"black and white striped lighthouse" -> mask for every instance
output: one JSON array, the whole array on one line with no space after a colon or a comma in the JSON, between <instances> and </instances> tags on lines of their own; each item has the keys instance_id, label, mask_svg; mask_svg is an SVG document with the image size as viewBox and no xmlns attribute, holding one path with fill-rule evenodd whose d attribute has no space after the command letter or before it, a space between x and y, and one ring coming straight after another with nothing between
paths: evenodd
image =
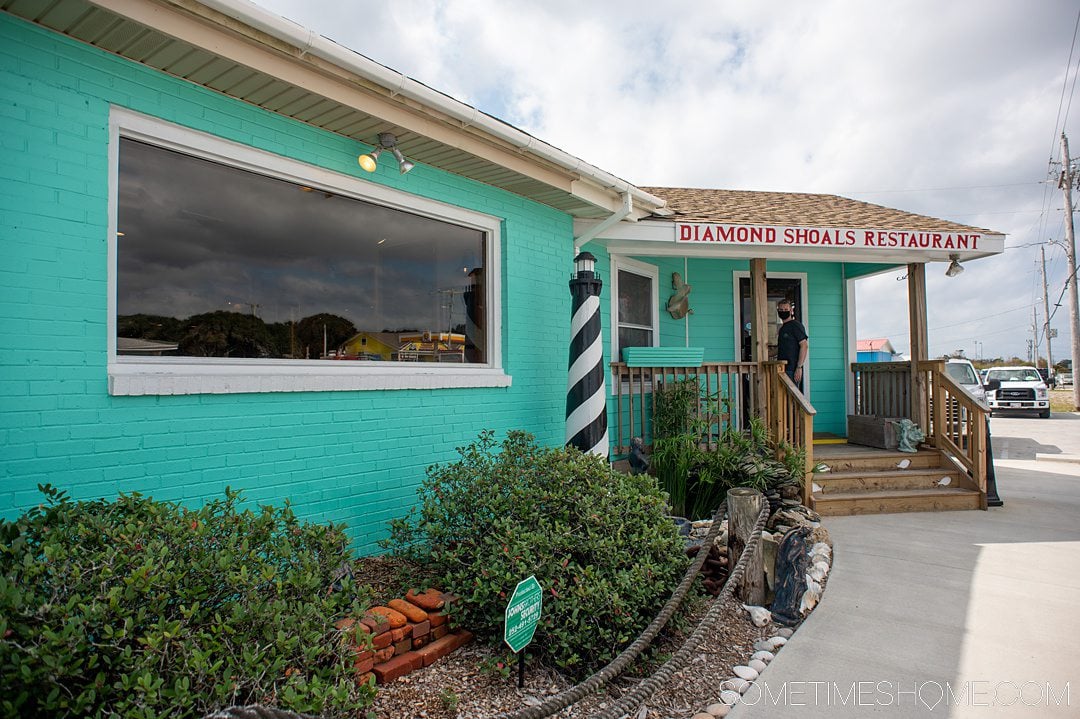
<instances>
[{"instance_id":1,"label":"black and white striped lighthouse","mask_svg":"<svg viewBox=\"0 0 1080 719\"><path fill-rule=\"evenodd\" d=\"M607 457L609 453L607 423L605 376L603 361L599 297L603 283L595 273L595 257L587 252L581 252L575 259L575 273L569 283L572 299L572 316L567 398L566 403L566 443L587 452Z\"/></svg>"}]
</instances>

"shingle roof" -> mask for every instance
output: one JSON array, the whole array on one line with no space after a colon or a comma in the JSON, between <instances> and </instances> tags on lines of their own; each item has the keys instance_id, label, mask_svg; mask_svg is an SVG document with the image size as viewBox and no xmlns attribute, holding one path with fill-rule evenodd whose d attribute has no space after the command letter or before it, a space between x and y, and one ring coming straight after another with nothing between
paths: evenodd
<instances>
[{"instance_id":1,"label":"shingle roof","mask_svg":"<svg viewBox=\"0 0 1080 719\"><path fill-rule=\"evenodd\" d=\"M990 230L973 227L834 195L801 193L657 187L640 187L645 191L667 200L667 207L675 213L665 219L676 222L695 222L776 226L803 226L857 228L902 229L923 231L1003 234Z\"/></svg>"}]
</instances>

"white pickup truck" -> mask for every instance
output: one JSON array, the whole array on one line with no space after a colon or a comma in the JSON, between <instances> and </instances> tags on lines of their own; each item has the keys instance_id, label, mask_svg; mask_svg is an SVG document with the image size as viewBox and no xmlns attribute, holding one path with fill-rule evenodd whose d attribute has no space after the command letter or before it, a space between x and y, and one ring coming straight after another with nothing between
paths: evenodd
<instances>
[{"instance_id":1,"label":"white pickup truck","mask_svg":"<svg viewBox=\"0 0 1080 719\"><path fill-rule=\"evenodd\" d=\"M1048 388L1035 367L1020 366L1018 367L995 367L987 370L986 381L997 380L1001 383L999 390L988 392L987 401L992 411L1007 410L1018 410L1037 411L1042 418L1050 418Z\"/></svg>"}]
</instances>

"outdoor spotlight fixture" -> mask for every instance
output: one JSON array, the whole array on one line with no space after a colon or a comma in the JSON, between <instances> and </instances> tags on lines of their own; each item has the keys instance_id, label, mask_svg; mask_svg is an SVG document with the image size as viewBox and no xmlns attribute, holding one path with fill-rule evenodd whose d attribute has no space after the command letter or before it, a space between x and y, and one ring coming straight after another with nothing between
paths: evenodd
<instances>
[{"instance_id":1,"label":"outdoor spotlight fixture","mask_svg":"<svg viewBox=\"0 0 1080 719\"><path fill-rule=\"evenodd\" d=\"M377 159L382 152L390 151L398 162L400 173L404 174L413 169L414 164L406 159L397 146L397 138L393 133L385 132L378 135L378 145L370 152L359 156L358 161L361 168L368 172L374 172L377 167Z\"/></svg>"},{"instance_id":2,"label":"outdoor spotlight fixture","mask_svg":"<svg viewBox=\"0 0 1080 719\"><path fill-rule=\"evenodd\" d=\"M950 264L945 273L946 277L954 277L962 273L964 269L960 263L958 254L950 254Z\"/></svg>"}]
</instances>

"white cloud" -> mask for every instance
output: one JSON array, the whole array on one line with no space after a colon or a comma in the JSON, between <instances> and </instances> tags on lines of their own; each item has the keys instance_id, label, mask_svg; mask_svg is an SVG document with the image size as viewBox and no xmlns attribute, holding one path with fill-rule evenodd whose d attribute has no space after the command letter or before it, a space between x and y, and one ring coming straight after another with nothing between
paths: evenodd
<instances>
[{"instance_id":1,"label":"white cloud","mask_svg":"<svg viewBox=\"0 0 1080 719\"><path fill-rule=\"evenodd\" d=\"M974 339L982 337L984 354L1024 354L1031 310L1006 312L1037 299L1033 243L1061 236L1061 193L1045 188L1049 160L1057 155L1055 120L1078 7L1068 0L855 1L781 2L609 2L456 0L343 3L324 0L258 0L258 4L314 29L348 47L524 129L565 150L639 185L666 185L833 193L1009 233L1007 255L971 263L962 277L945 279L942 265L927 268L932 352L975 350ZM860 336L892 335L897 347L907 347L906 317L895 310L906 286L889 275L860 282L858 322ZM1054 248L1051 281L1055 298L1066 276L1061 251ZM1080 152L1080 97L1065 126ZM1067 346L1067 310L1056 315L1061 357Z\"/></svg>"}]
</instances>

